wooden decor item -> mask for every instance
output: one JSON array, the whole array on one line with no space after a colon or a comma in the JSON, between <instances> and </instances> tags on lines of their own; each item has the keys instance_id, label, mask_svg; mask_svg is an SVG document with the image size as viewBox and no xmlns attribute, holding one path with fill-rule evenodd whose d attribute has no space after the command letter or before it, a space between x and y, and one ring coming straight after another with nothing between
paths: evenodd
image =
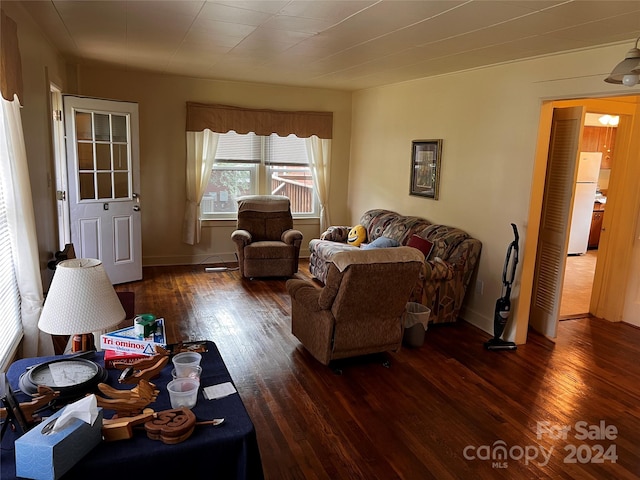
<instances>
[{"instance_id":1,"label":"wooden decor item","mask_svg":"<svg viewBox=\"0 0 640 480\"><path fill-rule=\"evenodd\" d=\"M102 393L111 398L106 398L96 395L97 405L102 408L113 410L116 412L114 418L119 417L127 417L140 414L148 405L156 400L159 393L154 384L144 379L140 379L139 384L130 390L120 390L103 383L98 384L98 388Z\"/></svg>"},{"instance_id":2,"label":"wooden decor item","mask_svg":"<svg viewBox=\"0 0 640 480\"><path fill-rule=\"evenodd\" d=\"M21 402L19 405L20 410L24 416L25 420L28 424L38 423L42 419L35 413L40 409L55 399L58 398L60 393L47 386L38 386L37 393L33 396L33 400L26 402ZM8 416L7 408L0 408L0 419L5 420Z\"/></svg>"},{"instance_id":3,"label":"wooden decor item","mask_svg":"<svg viewBox=\"0 0 640 480\"><path fill-rule=\"evenodd\" d=\"M115 368L122 370L122 372L118 380L119 383L128 384L134 384L138 383L142 380L150 380L157 377L162 369L166 366L169 360L169 355L159 354L146 359L137 360L131 364L125 364L118 362L113 363Z\"/></svg>"},{"instance_id":4,"label":"wooden decor item","mask_svg":"<svg viewBox=\"0 0 640 480\"><path fill-rule=\"evenodd\" d=\"M127 417L107 419L103 420L102 435L105 441L115 441L133 438L133 427L143 423L155 417L155 412L151 409L145 409L145 411L139 415Z\"/></svg>"},{"instance_id":5,"label":"wooden decor item","mask_svg":"<svg viewBox=\"0 0 640 480\"><path fill-rule=\"evenodd\" d=\"M153 419L148 421L144 425L145 429L149 438L155 440L160 440L166 444L174 444L179 443L187 439L192 434L196 424L196 418L192 411L185 407L177 409L168 410L157 413Z\"/></svg>"}]
</instances>

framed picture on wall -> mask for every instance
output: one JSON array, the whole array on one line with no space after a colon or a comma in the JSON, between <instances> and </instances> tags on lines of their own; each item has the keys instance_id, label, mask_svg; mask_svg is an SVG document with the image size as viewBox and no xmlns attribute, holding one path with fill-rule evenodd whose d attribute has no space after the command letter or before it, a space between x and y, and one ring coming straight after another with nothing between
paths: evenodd
<instances>
[{"instance_id":1,"label":"framed picture on wall","mask_svg":"<svg viewBox=\"0 0 640 480\"><path fill-rule=\"evenodd\" d=\"M411 172L410 195L420 196L430 198L437 200L439 195L439 185L441 164L442 142L441 138L436 140L412 140Z\"/></svg>"}]
</instances>

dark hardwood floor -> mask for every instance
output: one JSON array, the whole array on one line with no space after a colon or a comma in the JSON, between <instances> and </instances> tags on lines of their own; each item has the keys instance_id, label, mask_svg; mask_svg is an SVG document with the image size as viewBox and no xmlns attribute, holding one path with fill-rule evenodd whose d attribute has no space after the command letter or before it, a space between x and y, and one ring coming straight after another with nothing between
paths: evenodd
<instances>
[{"instance_id":1,"label":"dark hardwood floor","mask_svg":"<svg viewBox=\"0 0 640 480\"><path fill-rule=\"evenodd\" d=\"M488 352L482 348L489 335L466 323L428 328L423 347L345 362L341 376L314 360L290 333L290 302L283 279L243 281L238 272L206 273L203 266L144 268L144 281L117 286L117 290L136 292L136 312L151 312L165 317L170 341L209 339L217 343L256 429L266 479L492 479L497 478L640 479L640 331L628 325L589 318L560 322L557 344L534 333L516 351ZM298 278L310 278L306 264L302 264ZM391 358L391 368L383 368L381 358ZM580 438L586 429L592 437L602 432L600 438ZM570 426L564 439L561 428Z\"/></svg>"}]
</instances>

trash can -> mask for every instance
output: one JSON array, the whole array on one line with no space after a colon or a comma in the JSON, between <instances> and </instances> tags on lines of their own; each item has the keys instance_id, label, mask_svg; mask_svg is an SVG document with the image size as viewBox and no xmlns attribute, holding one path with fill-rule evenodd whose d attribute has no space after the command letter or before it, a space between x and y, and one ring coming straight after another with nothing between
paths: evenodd
<instances>
[{"instance_id":1,"label":"trash can","mask_svg":"<svg viewBox=\"0 0 640 480\"><path fill-rule=\"evenodd\" d=\"M404 326L403 343L410 347L419 347L423 345L426 331L428 327L428 323L430 314L430 309L422 304L414 302L410 302L406 304Z\"/></svg>"}]
</instances>

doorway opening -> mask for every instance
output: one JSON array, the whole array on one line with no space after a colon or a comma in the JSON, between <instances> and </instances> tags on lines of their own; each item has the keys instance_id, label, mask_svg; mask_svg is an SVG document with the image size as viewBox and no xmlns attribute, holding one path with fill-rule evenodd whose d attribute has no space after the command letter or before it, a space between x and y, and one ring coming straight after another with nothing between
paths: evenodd
<instances>
[{"instance_id":1,"label":"doorway opening","mask_svg":"<svg viewBox=\"0 0 640 480\"><path fill-rule=\"evenodd\" d=\"M614 97L548 101L542 105L532 184L531 204L525 240L521 281L521 295L517 308L516 343L525 343L528 329L534 329L551 340L555 340L560 313L561 296L568 248L568 226L573 200L571 192L575 182L574 171L580 147L580 133L586 112L613 112L620 117L616 141L616 172L611 179L611 193L607 199L607 209L598 250L589 309L591 315L611 321L627 321L627 304L640 305L625 299L634 298L634 292L640 291L640 278L631 267L640 256L640 238L635 229L640 209L640 193L637 188L637 179L640 172L640 164L632 153L638 149L637 133L640 95L627 95ZM560 175L549 174L556 167L560 168ZM563 140L571 145L556 144L554 139Z\"/></svg>"},{"instance_id":2,"label":"doorway opening","mask_svg":"<svg viewBox=\"0 0 640 480\"><path fill-rule=\"evenodd\" d=\"M589 314L589 309L594 279L596 262L597 262L597 250L590 250L582 255L571 255L567 257L565 267L565 273L560 308L560 320L565 320L579 318L583 318Z\"/></svg>"},{"instance_id":3,"label":"doorway opening","mask_svg":"<svg viewBox=\"0 0 640 480\"><path fill-rule=\"evenodd\" d=\"M560 320L583 317L589 314L592 291L598 254L598 249L605 211L615 147L615 142L619 117L608 112L602 113L586 112L580 146L580 151L595 157L598 163L590 174L592 178L585 179L583 174L581 181L596 182L595 187L589 191L588 198L583 198L585 204L582 210L574 208L570 231L570 250L566 259L560 310ZM578 202L578 196L574 194L576 198L574 205Z\"/></svg>"}]
</instances>

